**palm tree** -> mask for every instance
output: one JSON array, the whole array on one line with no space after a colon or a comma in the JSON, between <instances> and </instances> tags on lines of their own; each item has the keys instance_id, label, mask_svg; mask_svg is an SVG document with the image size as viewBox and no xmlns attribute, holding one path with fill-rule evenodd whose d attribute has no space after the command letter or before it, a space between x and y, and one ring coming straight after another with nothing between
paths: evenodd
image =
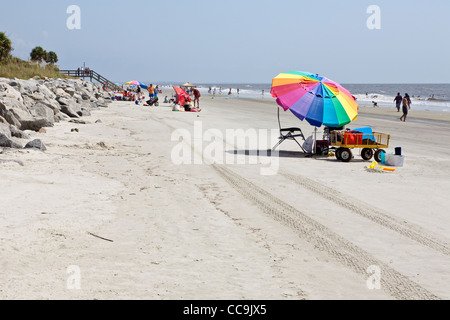
<instances>
[{"instance_id":1,"label":"palm tree","mask_svg":"<svg viewBox=\"0 0 450 320\"><path fill-rule=\"evenodd\" d=\"M0 33L0 62L8 57L13 48L12 47L11 40L7 37L5 33L1 32Z\"/></svg>"},{"instance_id":2,"label":"palm tree","mask_svg":"<svg viewBox=\"0 0 450 320\"><path fill-rule=\"evenodd\" d=\"M38 46L33 49L32 50L30 54L31 61L42 63L41 62L46 59L45 58L47 54L45 50L43 50L43 48L39 46Z\"/></svg>"},{"instance_id":3,"label":"palm tree","mask_svg":"<svg viewBox=\"0 0 450 320\"><path fill-rule=\"evenodd\" d=\"M51 51L47 53L45 57L45 62L52 64L54 64L58 62L58 57L56 53L52 51Z\"/></svg>"}]
</instances>

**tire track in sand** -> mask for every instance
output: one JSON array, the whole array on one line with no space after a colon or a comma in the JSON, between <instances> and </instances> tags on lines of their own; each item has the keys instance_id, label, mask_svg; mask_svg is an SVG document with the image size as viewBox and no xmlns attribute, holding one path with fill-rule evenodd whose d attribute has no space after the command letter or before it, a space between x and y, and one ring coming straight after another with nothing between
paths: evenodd
<instances>
[{"instance_id":1,"label":"tire track in sand","mask_svg":"<svg viewBox=\"0 0 450 320\"><path fill-rule=\"evenodd\" d=\"M394 298L404 300L436 300L440 298L382 262L372 257L366 252L298 210L282 201L244 178L223 166L211 165L219 175L244 197L251 201L265 213L269 216L291 228L294 231L303 239L310 243L317 249L326 253L344 265L363 277L368 277L367 268L374 265L381 268L381 285L384 290Z\"/></svg>"},{"instance_id":2,"label":"tire track in sand","mask_svg":"<svg viewBox=\"0 0 450 320\"><path fill-rule=\"evenodd\" d=\"M364 278L369 276L366 269L370 266L377 266L381 268L381 285L384 290L394 298L402 300L439 300L441 298L422 287L394 269L371 256L366 252L296 209L223 166L212 164L211 167L239 193L257 205L267 215L291 228L295 232L303 239L309 242L317 249L326 253ZM178 129L170 124L164 119L152 116L150 118L174 130ZM182 120L174 119L180 122L188 123Z\"/></svg>"},{"instance_id":3,"label":"tire track in sand","mask_svg":"<svg viewBox=\"0 0 450 320\"><path fill-rule=\"evenodd\" d=\"M285 172L280 172L279 174L297 184L342 207L356 214L366 218L373 222L390 230L398 233L418 243L441 253L450 257L450 244L445 241L438 239L419 226L399 220L388 214L368 204L321 184L308 178L299 175L295 175ZM193 123L182 119L174 119L174 120L190 125ZM235 146L224 140L226 144L235 149ZM174 127L165 122L166 126Z\"/></svg>"},{"instance_id":4,"label":"tire track in sand","mask_svg":"<svg viewBox=\"0 0 450 320\"><path fill-rule=\"evenodd\" d=\"M370 220L386 228L396 232L420 244L428 247L445 255L450 256L450 245L444 241L440 240L429 234L419 226L409 223L408 224L368 204L358 200L348 195L346 195L332 188L326 186L301 175L295 175L285 172L278 173L284 177L300 186L317 194L321 197L354 213Z\"/></svg>"}]
</instances>

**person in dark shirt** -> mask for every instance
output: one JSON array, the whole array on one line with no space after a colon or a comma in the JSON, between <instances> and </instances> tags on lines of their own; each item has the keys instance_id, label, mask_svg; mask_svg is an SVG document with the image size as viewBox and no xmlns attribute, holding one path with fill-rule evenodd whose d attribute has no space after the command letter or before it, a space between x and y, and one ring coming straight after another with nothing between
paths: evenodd
<instances>
[{"instance_id":1,"label":"person in dark shirt","mask_svg":"<svg viewBox=\"0 0 450 320\"><path fill-rule=\"evenodd\" d=\"M398 112L400 112L400 107L402 103L403 98L399 92L395 98L394 97L394 102L396 102L396 107Z\"/></svg>"}]
</instances>

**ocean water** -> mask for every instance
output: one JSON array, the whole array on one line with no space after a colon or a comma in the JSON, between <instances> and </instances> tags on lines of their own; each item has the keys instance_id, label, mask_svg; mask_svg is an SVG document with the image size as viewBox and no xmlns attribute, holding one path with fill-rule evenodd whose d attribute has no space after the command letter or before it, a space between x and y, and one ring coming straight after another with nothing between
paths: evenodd
<instances>
[{"instance_id":1,"label":"ocean water","mask_svg":"<svg viewBox=\"0 0 450 320\"><path fill-rule=\"evenodd\" d=\"M418 110L426 110L445 111L450 112L450 84L372 84L368 85L358 84L349 84L343 86L347 89L356 97L360 106L373 106L372 101L376 101L379 107L395 108L394 98L399 92L402 96L406 93L408 93L412 100L411 108Z\"/></svg>"},{"instance_id":2,"label":"ocean water","mask_svg":"<svg viewBox=\"0 0 450 320\"><path fill-rule=\"evenodd\" d=\"M373 107L373 101L377 102L378 106L384 108L395 108L394 98L399 91L402 96L407 92L411 98L412 102L411 108L419 110L430 110L450 112L450 84L340 84L345 88L349 90L357 99L358 104L362 107ZM216 88L216 95L225 98L242 98L265 99L273 99L270 94L271 84L239 84L235 83L225 84L197 84L198 88L203 95L207 95L211 86L211 94ZM239 87L239 96L236 92ZM222 87L222 95L219 94ZM229 94L231 87L231 96Z\"/></svg>"}]
</instances>

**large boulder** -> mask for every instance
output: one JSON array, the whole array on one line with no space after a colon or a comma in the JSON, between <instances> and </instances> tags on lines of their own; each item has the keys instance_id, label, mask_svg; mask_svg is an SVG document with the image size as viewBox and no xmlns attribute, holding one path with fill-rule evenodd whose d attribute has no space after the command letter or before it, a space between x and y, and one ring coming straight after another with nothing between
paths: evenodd
<instances>
[{"instance_id":1,"label":"large boulder","mask_svg":"<svg viewBox=\"0 0 450 320\"><path fill-rule=\"evenodd\" d=\"M23 99L21 93L14 87L6 83L0 83L0 97L4 97L18 100L19 102L23 102Z\"/></svg>"},{"instance_id":2,"label":"large boulder","mask_svg":"<svg viewBox=\"0 0 450 320\"><path fill-rule=\"evenodd\" d=\"M45 127L50 127L54 126L54 122L55 122L54 118L55 114L53 110L43 103L39 102L29 109L32 116L37 119L41 119L40 118L44 120L43 125Z\"/></svg>"},{"instance_id":3,"label":"large boulder","mask_svg":"<svg viewBox=\"0 0 450 320\"><path fill-rule=\"evenodd\" d=\"M16 126L19 127L21 126L21 124L17 118L15 116L10 110L7 110L3 112L3 114L2 118L6 120L7 124L11 124Z\"/></svg>"},{"instance_id":4,"label":"large boulder","mask_svg":"<svg viewBox=\"0 0 450 320\"><path fill-rule=\"evenodd\" d=\"M21 130L28 130L37 131L43 127L50 125L46 117L37 114L33 115L30 111L31 108L27 108L22 104L18 101L13 99L4 98L0 100L0 115L4 117L8 122L10 124L14 125Z\"/></svg>"},{"instance_id":5,"label":"large boulder","mask_svg":"<svg viewBox=\"0 0 450 320\"><path fill-rule=\"evenodd\" d=\"M64 91L72 97L74 96L75 92L76 92L74 87L68 87L64 88Z\"/></svg>"},{"instance_id":6,"label":"large boulder","mask_svg":"<svg viewBox=\"0 0 450 320\"><path fill-rule=\"evenodd\" d=\"M87 116L91 116L91 112L88 110L90 109L84 108L82 106L81 111L77 112L78 115L82 117Z\"/></svg>"},{"instance_id":7,"label":"large boulder","mask_svg":"<svg viewBox=\"0 0 450 320\"><path fill-rule=\"evenodd\" d=\"M80 93L79 95L79 92L76 92L73 96L73 100L74 99L78 102L76 103L81 103L79 104L83 103L83 99Z\"/></svg>"},{"instance_id":8,"label":"large boulder","mask_svg":"<svg viewBox=\"0 0 450 320\"><path fill-rule=\"evenodd\" d=\"M61 96L57 96L56 99L57 102L62 106L68 106L75 103L76 105L76 100L70 97Z\"/></svg>"},{"instance_id":9,"label":"large boulder","mask_svg":"<svg viewBox=\"0 0 450 320\"><path fill-rule=\"evenodd\" d=\"M47 149L44 144L40 139L36 139L26 144L25 149L34 148L38 149L42 151L46 151Z\"/></svg>"},{"instance_id":10,"label":"large boulder","mask_svg":"<svg viewBox=\"0 0 450 320\"><path fill-rule=\"evenodd\" d=\"M29 95L28 94L25 94L21 97L23 97L23 104L27 109L31 107L35 104L36 104L36 101Z\"/></svg>"},{"instance_id":11,"label":"large boulder","mask_svg":"<svg viewBox=\"0 0 450 320\"><path fill-rule=\"evenodd\" d=\"M78 106L74 103L67 105L61 105L61 112L67 115L72 118L79 118L79 113L78 115L77 111L81 111L81 107L80 110L76 110L78 109L73 107L75 107Z\"/></svg>"},{"instance_id":12,"label":"large boulder","mask_svg":"<svg viewBox=\"0 0 450 320\"><path fill-rule=\"evenodd\" d=\"M108 107L108 105L105 99L101 97L100 97L97 102L98 107L102 107L104 108Z\"/></svg>"},{"instance_id":13,"label":"large boulder","mask_svg":"<svg viewBox=\"0 0 450 320\"><path fill-rule=\"evenodd\" d=\"M39 131L41 128L46 127L52 126L52 124L46 119L48 118L40 117L35 117L37 118L33 118L24 120L20 120L21 125L20 128L22 130L26 130Z\"/></svg>"},{"instance_id":14,"label":"large boulder","mask_svg":"<svg viewBox=\"0 0 450 320\"><path fill-rule=\"evenodd\" d=\"M9 122L2 116L0 116L0 123L6 124L9 125Z\"/></svg>"},{"instance_id":15,"label":"large boulder","mask_svg":"<svg viewBox=\"0 0 450 320\"><path fill-rule=\"evenodd\" d=\"M26 94L30 94L38 91L38 84L36 80L32 80L32 79L29 80L13 79L9 84L13 86L15 84L17 85L17 89L22 95L26 93Z\"/></svg>"},{"instance_id":16,"label":"large boulder","mask_svg":"<svg viewBox=\"0 0 450 320\"><path fill-rule=\"evenodd\" d=\"M56 95L45 85L45 81L43 84L40 84L37 86L39 91L37 91L41 93L48 99L55 99L56 97Z\"/></svg>"},{"instance_id":17,"label":"large boulder","mask_svg":"<svg viewBox=\"0 0 450 320\"><path fill-rule=\"evenodd\" d=\"M93 101L91 101L89 102L91 109L95 109L99 108L98 103Z\"/></svg>"},{"instance_id":18,"label":"large boulder","mask_svg":"<svg viewBox=\"0 0 450 320\"><path fill-rule=\"evenodd\" d=\"M95 85L91 82L85 82L84 85L85 89L90 93L93 94L95 89Z\"/></svg>"},{"instance_id":19,"label":"large boulder","mask_svg":"<svg viewBox=\"0 0 450 320\"><path fill-rule=\"evenodd\" d=\"M86 90L81 90L80 93L82 97L83 100L87 100L87 101L91 100L91 94Z\"/></svg>"},{"instance_id":20,"label":"large boulder","mask_svg":"<svg viewBox=\"0 0 450 320\"><path fill-rule=\"evenodd\" d=\"M23 131L18 129L18 128L13 125L10 125L10 131L12 136L21 139L30 139L29 135Z\"/></svg>"},{"instance_id":21,"label":"large boulder","mask_svg":"<svg viewBox=\"0 0 450 320\"><path fill-rule=\"evenodd\" d=\"M57 87L59 88L55 88L54 91L55 95L60 97L67 98L72 97L67 93L66 92L66 91L61 88Z\"/></svg>"},{"instance_id":22,"label":"large boulder","mask_svg":"<svg viewBox=\"0 0 450 320\"><path fill-rule=\"evenodd\" d=\"M11 133L10 128L9 126L2 123L0 123L0 147L15 148L22 148L22 145L21 145L13 139Z\"/></svg>"},{"instance_id":23,"label":"large boulder","mask_svg":"<svg viewBox=\"0 0 450 320\"><path fill-rule=\"evenodd\" d=\"M14 99L5 97L0 99L0 116L4 117L7 120L9 124L13 124L19 128L21 128L21 120L31 120L32 116L24 105L20 102Z\"/></svg>"},{"instance_id":24,"label":"large boulder","mask_svg":"<svg viewBox=\"0 0 450 320\"><path fill-rule=\"evenodd\" d=\"M43 101L39 101L39 103L40 103L51 109L52 109L54 115L60 113L60 105L56 100L52 99L44 99Z\"/></svg>"},{"instance_id":25,"label":"large boulder","mask_svg":"<svg viewBox=\"0 0 450 320\"><path fill-rule=\"evenodd\" d=\"M46 98L43 94L39 92L28 94L30 93L24 93L22 96L24 105L28 108L36 104L36 102L46 100Z\"/></svg>"},{"instance_id":26,"label":"large boulder","mask_svg":"<svg viewBox=\"0 0 450 320\"><path fill-rule=\"evenodd\" d=\"M17 80L18 79L9 79L1 78L1 81L0 82L8 83L10 86L17 87L19 86L19 84Z\"/></svg>"},{"instance_id":27,"label":"large boulder","mask_svg":"<svg viewBox=\"0 0 450 320\"><path fill-rule=\"evenodd\" d=\"M35 92L30 95L31 98L36 101L40 101L45 100L45 98L44 94L43 94L39 92Z\"/></svg>"},{"instance_id":28,"label":"large boulder","mask_svg":"<svg viewBox=\"0 0 450 320\"><path fill-rule=\"evenodd\" d=\"M72 118L64 113L61 112L55 115L55 122L58 122L68 120Z\"/></svg>"}]
</instances>

